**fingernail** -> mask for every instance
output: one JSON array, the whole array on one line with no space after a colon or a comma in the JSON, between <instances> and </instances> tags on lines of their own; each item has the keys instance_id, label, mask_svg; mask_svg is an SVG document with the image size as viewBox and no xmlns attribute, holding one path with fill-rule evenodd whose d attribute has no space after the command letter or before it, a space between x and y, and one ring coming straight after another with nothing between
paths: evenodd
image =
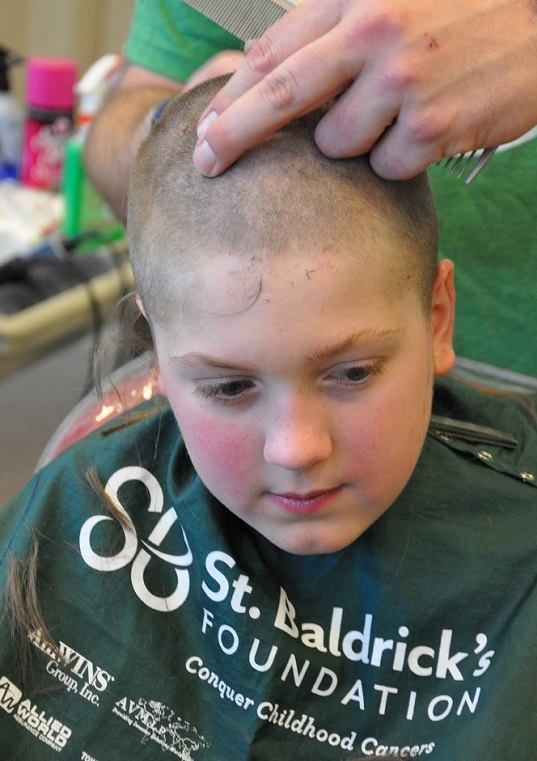
<instances>
[{"instance_id":1,"label":"fingernail","mask_svg":"<svg viewBox=\"0 0 537 761\"><path fill-rule=\"evenodd\" d=\"M216 163L216 157L213 151L207 141L202 141L196 145L194 152L194 161L195 165L200 172L205 175L211 175Z\"/></svg>"},{"instance_id":2,"label":"fingernail","mask_svg":"<svg viewBox=\"0 0 537 761\"><path fill-rule=\"evenodd\" d=\"M209 127L216 119L218 115L215 111L211 111L202 119L198 125L197 130L197 135L199 139L203 138Z\"/></svg>"},{"instance_id":3,"label":"fingernail","mask_svg":"<svg viewBox=\"0 0 537 761\"><path fill-rule=\"evenodd\" d=\"M246 41L244 47L244 53L247 55L257 42L259 38L253 38Z\"/></svg>"}]
</instances>

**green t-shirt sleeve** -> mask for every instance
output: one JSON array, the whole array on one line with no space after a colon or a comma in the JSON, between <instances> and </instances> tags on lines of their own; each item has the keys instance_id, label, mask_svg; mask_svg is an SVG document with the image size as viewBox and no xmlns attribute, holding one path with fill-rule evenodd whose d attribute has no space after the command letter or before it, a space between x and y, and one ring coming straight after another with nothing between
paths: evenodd
<instances>
[{"instance_id":1,"label":"green t-shirt sleeve","mask_svg":"<svg viewBox=\"0 0 537 761\"><path fill-rule=\"evenodd\" d=\"M242 42L179 0L137 0L125 52L127 59L133 63L179 81L184 81L201 65L216 53L226 49L242 49Z\"/></svg>"}]
</instances>

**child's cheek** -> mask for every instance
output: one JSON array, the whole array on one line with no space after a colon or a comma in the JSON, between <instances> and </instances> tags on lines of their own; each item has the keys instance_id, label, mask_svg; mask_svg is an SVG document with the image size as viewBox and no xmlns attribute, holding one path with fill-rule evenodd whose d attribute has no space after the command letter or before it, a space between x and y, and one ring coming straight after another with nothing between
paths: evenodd
<instances>
[{"instance_id":1,"label":"child's cheek","mask_svg":"<svg viewBox=\"0 0 537 761\"><path fill-rule=\"evenodd\" d=\"M198 413L189 420L183 420L180 425L189 454L196 470L204 483L217 498L231 508L233 504L242 503L254 485L261 470L260 464L256 459L255 435L245 426L239 426L223 419L216 422L214 417L206 417Z\"/></svg>"}]
</instances>

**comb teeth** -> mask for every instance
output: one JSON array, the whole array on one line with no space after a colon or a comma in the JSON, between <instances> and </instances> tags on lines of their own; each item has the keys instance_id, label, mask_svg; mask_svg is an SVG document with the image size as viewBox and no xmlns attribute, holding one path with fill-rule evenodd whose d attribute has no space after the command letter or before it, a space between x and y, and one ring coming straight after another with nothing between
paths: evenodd
<instances>
[{"instance_id":1,"label":"comb teeth","mask_svg":"<svg viewBox=\"0 0 537 761\"><path fill-rule=\"evenodd\" d=\"M208 18L240 39L245 42L259 37L286 12L299 4L302 0L185 0L186 4L198 11Z\"/></svg>"}]
</instances>

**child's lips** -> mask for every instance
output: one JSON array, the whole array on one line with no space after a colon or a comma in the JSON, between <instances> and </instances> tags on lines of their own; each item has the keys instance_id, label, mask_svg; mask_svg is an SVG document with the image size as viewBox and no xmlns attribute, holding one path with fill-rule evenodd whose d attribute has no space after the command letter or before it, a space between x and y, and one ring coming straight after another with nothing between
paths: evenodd
<instances>
[{"instance_id":1,"label":"child's lips","mask_svg":"<svg viewBox=\"0 0 537 761\"><path fill-rule=\"evenodd\" d=\"M288 512L306 514L315 512L325 507L329 504L341 493L343 486L339 486L329 489L317 490L302 494L298 493L282 493L266 492L268 498L280 508Z\"/></svg>"}]
</instances>

